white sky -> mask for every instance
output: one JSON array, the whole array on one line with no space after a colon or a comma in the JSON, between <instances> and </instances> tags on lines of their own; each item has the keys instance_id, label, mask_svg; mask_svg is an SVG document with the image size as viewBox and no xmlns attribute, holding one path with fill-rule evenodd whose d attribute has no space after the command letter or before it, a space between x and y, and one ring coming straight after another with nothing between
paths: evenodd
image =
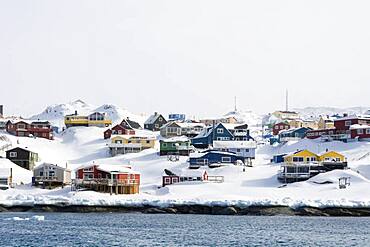
<instances>
[{"instance_id":1,"label":"white sky","mask_svg":"<svg viewBox=\"0 0 370 247\"><path fill-rule=\"evenodd\" d=\"M301 1L297 0L287 1L246 1L184 0L152 1L90 1L29 1L5 0L0 2L0 102L9 114L34 114L43 110L47 105L81 99L93 104L113 103L137 113L158 111L169 112L183 112L194 115L209 115L227 112L233 108L233 98L237 95L239 108L265 112L284 107L285 88L289 89L291 107L320 106L334 106L341 107L369 105L370 81L370 1Z\"/></svg>"}]
</instances>

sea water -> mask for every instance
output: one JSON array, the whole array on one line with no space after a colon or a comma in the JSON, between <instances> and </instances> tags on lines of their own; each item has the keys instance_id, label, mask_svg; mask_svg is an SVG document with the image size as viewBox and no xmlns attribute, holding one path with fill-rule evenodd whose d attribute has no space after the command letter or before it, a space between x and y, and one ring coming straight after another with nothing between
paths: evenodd
<instances>
[{"instance_id":1,"label":"sea water","mask_svg":"<svg viewBox=\"0 0 370 247\"><path fill-rule=\"evenodd\" d=\"M334 217L330 218L318 217L292 217L276 216L272 217L258 216L224 216L202 215L161 215L110 213L44 213L40 214L24 213L0 213L0 246L370 246L370 218L356 218Z\"/></svg>"}]
</instances>

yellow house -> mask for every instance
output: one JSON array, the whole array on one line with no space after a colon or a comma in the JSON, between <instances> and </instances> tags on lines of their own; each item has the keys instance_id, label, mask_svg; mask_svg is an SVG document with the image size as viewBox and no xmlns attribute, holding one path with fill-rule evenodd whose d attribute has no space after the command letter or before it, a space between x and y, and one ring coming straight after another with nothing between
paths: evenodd
<instances>
[{"instance_id":1,"label":"yellow house","mask_svg":"<svg viewBox=\"0 0 370 247\"><path fill-rule=\"evenodd\" d=\"M111 139L112 144L138 144L142 147L140 148L143 149L154 148L155 144L155 139L147 137L129 136L117 135L112 138Z\"/></svg>"},{"instance_id":2,"label":"yellow house","mask_svg":"<svg viewBox=\"0 0 370 247\"><path fill-rule=\"evenodd\" d=\"M293 164L294 163L305 163L316 162L319 160L319 156L316 154L308 150L300 150L296 152L295 153L286 155L284 158L284 162Z\"/></svg>"},{"instance_id":3,"label":"yellow house","mask_svg":"<svg viewBox=\"0 0 370 247\"><path fill-rule=\"evenodd\" d=\"M320 116L320 118L318 122L318 129L330 129L335 127L334 124L333 118L331 118L328 116Z\"/></svg>"},{"instance_id":4,"label":"yellow house","mask_svg":"<svg viewBox=\"0 0 370 247\"><path fill-rule=\"evenodd\" d=\"M140 152L145 149L154 148L155 144L155 139L153 138L147 137L131 136L117 135L112 138L111 139L111 144L109 145L110 153L113 156L120 154L132 153L136 153Z\"/></svg>"},{"instance_id":5,"label":"yellow house","mask_svg":"<svg viewBox=\"0 0 370 247\"><path fill-rule=\"evenodd\" d=\"M95 112L87 116L82 116L77 114L77 110L75 113L70 115L66 115L64 118L64 122L67 128L72 127L83 126L88 127L92 126L101 127L107 127L112 124L112 120L108 119L106 114L105 113Z\"/></svg>"},{"instance_id":6,"label":"yellow house","mask_svg":"<svg viewBox=\"0 0 370 247\"><path fill-rule=\"evenodd\" d=\"M345 156L337 152L333 151L327 151L319 156L319 161L322 162L345 162L346 160Z\"/></svg>"}]
</instances>

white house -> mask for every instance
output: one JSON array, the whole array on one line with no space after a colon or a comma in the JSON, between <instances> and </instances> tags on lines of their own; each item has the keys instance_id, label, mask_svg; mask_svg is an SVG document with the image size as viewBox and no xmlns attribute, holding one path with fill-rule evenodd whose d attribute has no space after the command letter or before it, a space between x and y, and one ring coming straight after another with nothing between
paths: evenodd
<instances>
[{"instance_id":1,"label":"white house","mask_svg":"<svg viewBox=\"0 0 370 247\"><path fill-rule=\"evenodd\" d=\"M246 159L255 159L255 156L257 145L255 141L214 141L213 143L213 147L215 150L234 153L238 156L242 157Z\"/></svg>"}]
</instances>

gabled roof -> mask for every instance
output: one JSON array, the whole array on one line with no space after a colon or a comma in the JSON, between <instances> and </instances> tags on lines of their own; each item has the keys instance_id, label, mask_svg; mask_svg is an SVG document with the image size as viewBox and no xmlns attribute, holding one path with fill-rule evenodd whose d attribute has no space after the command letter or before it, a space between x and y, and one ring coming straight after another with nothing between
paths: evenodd
<instances>
[{"instance_id":1,"label":"gabled roof","mask_svg":"<svg viewBox=\"0 0 370 247\"><path fill-rule=\"evenodd\" d=\"M245 148L252 149L257 148L257 143L254 141L214 141L213 143L213 147L216 148Z\"/></svg>"},{"instance_id":2,"label":"gabled roof","mask_svg":"<svg viewBox=\"0 0 370 247\"><path fill-rule=\"evenodd\" d=\"M296 132L300 130L304 130L308 131L313 129L306 127L300 127L298 128L294 128L286 130L282 130L279 132L279 136L281 134L287 134Z\"/></svg>"},{"instance_id":3,"label":"gabled roof","mask_svg":"<svg viewBox=\"0 0 370 247\"><path fill-rule=\"evenodd\" d=\"M207 150L207 151L195 153L190 153L189 158L199 158L203 157L208 154L217 154L233 156L237 156L236 154L232 152L228 152L213 150Z\"/></svg>"},{"instance_id":4,"label":"gabled roof","mask_svg":"<svg viewBox=\"0 0 370 247\"><path fill-rule=\"evenodd\" d=\"M136 174L140 174L140 173L133 170L129 167L121 165L116 165L100 164L102 165L97 165L97 169L108 173L123 173Z\"/></svg>"},{"instance_id":5,"label":"gabled roof","mask_svg":"<svg viewBox=\"0 0 370 247\"><path fill-rule=\"evenodd\" d=\"M181 127L178 123L174 121L169 121L171 122L168 122L161 127L161 129L168 128L166 127L172 126L179 127L177 128Z\"/></svg>"},{"instance_id":6,"label":"gabled roof","mask_svg":"<svg viewBox=\"0 0 370 247\"><path fill-rule=\"evenodd\" d=\"M19 149L33 153L36 153L30 150L26 147L22 148L23 147L15 147L13 148L12 148L6 151L6 152L10 152L16 150L14 149Z\"/></svg>"},{"instance_id":7,"label":"gabled roof","mask_svg":"<svg viewBox=\"0 0 370 247\"><path fill-rule=\"evenodd\" d=\"M160 142L164 142L168 143L175 142L188 142L189 140L189 138L185 136L174 136L176 137L172 137L167 139L160 140Z\"/></svg>"},{"instance_id":8,"label":"gabled roof","mask_svg":"<svg viewBox=\"0 0 370 247\"><path fill-rule=\"evenodd\" d=\"M163 116L161 114L157 113L156 113L152 115L145 121L144 125L145 124L151 124L155 123L155 122L161 115L163 119Z\"/></svg>"},{"instance_id":9,"label":"gabled roof","mask_svg":"<svg viewBox=\"0 0 370 247\"><path fill-rule=\"evenodd\" d=\"M213 129L216 129L221 125L222 125L222 128L223 126L232 137L233 135L228 128L225 127L225 124L221 123L219 123L213 128L213 126L207 126L200 134L195 137L194 138L194 139L198 138L207 137L211 134Z\"/></svg>"},{"instance_id":10,"label":"gabled roof","mask_svg":"<svg viewBox=\"0 0 370 247\"><path fill-rule=\"evenodd\" d=\"M43 162L45 163L40 164L33 168L36 169L40 168L44 166L49 166L59 169L69 171L71 170L60 166L57 166L59 165Z\"/></svg>"},{"instance_id":11,"label":"gabled roof","mask_svg":"<svg viewBox=\"0 0 370 247\"><path fill-rule=\"evenodd\" d=\"M124 122L130 127L134 129L140 129L142 128L140 124L139 123L129 119L130 118L127 118L122 120L120 125L122 125L123 121Z\"/></svg>"}]
</instances>

